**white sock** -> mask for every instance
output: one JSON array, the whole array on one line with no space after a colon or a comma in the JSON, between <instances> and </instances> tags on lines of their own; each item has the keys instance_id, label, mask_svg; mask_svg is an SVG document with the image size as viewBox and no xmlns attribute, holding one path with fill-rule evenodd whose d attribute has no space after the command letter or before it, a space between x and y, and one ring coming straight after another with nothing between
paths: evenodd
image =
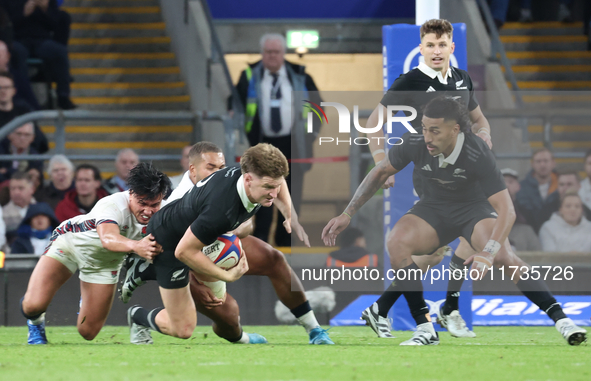
<instances>
[{"instance_id":1,"label":"white sock","mask_svg":"<svg viewBox=\"0 0 591 381\"><path fill-rule=\"evenodd\" d=\"M42 313L38 318L33 320L29 319L30 323L34 325L39 325L44 323L45 321L45 313Z\"/></svg>"},{"instance_id":2,"label":"white sock","mask_svg":"<svg viewBox=\"0 0 591 381\"><path fill-rule=\"evenodd\" d=\"M435 331L432 322L426 322L428 323L424 323L417 326L417 331L420 327L423 330L430 332L433 335L435 335Z\"/></svg>"},{"instance_id":3,"label":"white sock","mask_svg":"<svg viewBox=\"0 0 591 381\"><path fill-rule=\"evenodd\" d=\"M297 319L300 324L306 329L307 333L308 333L315 328L319 327L319 325L313 311L311 309L310 311L303 315L298 318Z\"/></svg>"},{"instance_id":4,"label":"white sock","mask_svg":"<svg viewBox=\"0 0 591 381\"><path fill-rule=\"evenodd\" d=\"M246 334L243 330L241 339L236 342L236 343L247 344L250 342L250 338L247 333Z\"/></svg>"}]
</instances>

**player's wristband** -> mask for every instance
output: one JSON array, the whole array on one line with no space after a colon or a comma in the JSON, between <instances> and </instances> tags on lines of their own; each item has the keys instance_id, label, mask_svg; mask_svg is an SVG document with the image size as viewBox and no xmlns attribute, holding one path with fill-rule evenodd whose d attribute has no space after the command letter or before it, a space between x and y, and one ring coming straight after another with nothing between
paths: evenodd
<instances>
[{"instance_id":1,"label":"player's wristband","mask_svg":"<svg viewBox=\"0 0 591 381\"><path fill-rule=\"evenodd\" d=\"M344 212L341 214L348 216L351 220L352 218L352 216L346 212Z\"/></svg>"},{"instance_id":2,"label":"player's wristband","mask_svg":"<svg viewBox=\"0 0 591 381\"><path fill-rule=\"evenodd\" d=\"M482 251L490 253L493 257L497 254L501 247L501 244L498 242L494 240L489 240Z\"/></svg>"},{"instance_id":3,"label":"player's wristband","mask_svg":"<svg viewBox=\"0 0 591 381\"><path fill-rule=\"evenodd\" d=\"M477 134L478 134L482 132L486 133L489 137L491 136L490 131L490 130L485 127L480 128L477 132Z\"/></svg>"},{"instance_id":4,"label":"player's wristband","mask_svg":"<svg viewBox=\"0 0 591 381\"><path fill-rule=\"evenodd\" d=\"M378 154L383 153L385 154L385 151L382 149L377 149L379 150L374 150L376 151L372 152L372 156L374 156Z\"/></svg>"}]
</instances>

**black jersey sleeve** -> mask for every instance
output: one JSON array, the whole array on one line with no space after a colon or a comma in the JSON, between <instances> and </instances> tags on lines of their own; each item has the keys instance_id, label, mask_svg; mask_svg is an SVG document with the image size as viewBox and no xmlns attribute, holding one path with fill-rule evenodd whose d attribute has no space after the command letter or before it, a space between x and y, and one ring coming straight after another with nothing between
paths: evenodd
<instances>
[{"instance_id":1,"label":"black jersey sleeve","mask_svg":"<svg viewBox=\"0 0 591 381\"><path fill-rule=\"evenodd\" d=\"M192 232L200 241L206 245L214 243L218 236L231 230L231 224L224 214L218 211L213 210L210 206L201 212L196 220L190 226Z\"/></svg>"},{"instance_id":2,"label":"black jersey sleeve","mask_svg":"<svg viewBox=\"0 0 591 381\"><path fill-rule=\"evenodd\" d=\"M479 158L477 163L478 169L478 180L484 193L487 198L507 188L506 187L504 179L500 171L497 166L495 158L491 150L486 149Z\"/></svg>"},{"instance_id":3,"label":"black jersey sleeve","mask_svg":"<svg viewBox=\"0 0 591 381\"><path fill-rule=\"evenodd\" d=\"M411 133L407 131L402 137L402 144L396 145L389 149L388 155L390 162L393 167L399 171L403 170L412 160L413 162L414 153L418 147L417 145L411 143Z\"/></svg>"},{"instance_id":4,"label":"black jersey sleeve","mask_svg":"<svg viewBox=\"0 0 591 381\"><path fill-rule=\"evenodd\" d=\"M409 80L405 74L401 74L393 83L386 93L384 95L380 103L386 107L389 105L399 104L396 100L397 94L394 92L401 91L405 91L409 90L408 83L409 85Z\"/></svg>"},{"instance_id":5,"label":"black jersey sleeve","mask_svg":"<svg viewBox=\"0 0 591 381\"><path fill-rule=\"evenodd\" d=\"M473 111L475 109L479 106L479 104L476 98L473 83L471 79L472 78L468 76L468 82L469 96L468 109L469 111Z\"/></svg>"}]
</instances>

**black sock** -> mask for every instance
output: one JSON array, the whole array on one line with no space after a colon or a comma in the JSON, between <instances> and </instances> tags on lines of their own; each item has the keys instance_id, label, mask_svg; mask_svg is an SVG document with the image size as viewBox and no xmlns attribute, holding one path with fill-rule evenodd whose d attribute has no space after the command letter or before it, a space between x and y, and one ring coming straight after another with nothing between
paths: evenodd
<instances>
[{"instance_id":1,"label":"black sock","mask_svg":"<svg viewBox=\"0 0 591 381\"><path fill-rule=\"evenodd\" d=\"M443 314L448 315L453 311L459 309L459 304L460 290L463 285L465 270L469 267L463 264L465 260L454 254L449 265L450 275L450 279L448 282L448 289L445 302L442 308ZM460 277L459 271L462 272Z\"/></svg>"},{"instance_id":2,"label":"black sock","mask_svg":"<svg viewBox=\"0 0 591 381\"><path fill-rule=\"evenodd\" d=\"M423 296L423 287L421 279L422 273L417 265L413 261L410 265L402 269L402 270L406 272L406 276L404 280L398 280L400 286L409 306L410 311L417 325L418 325L430 322L429 310Z\"/></svg>"},{"instance_id":3,"label":"black sock","mask_svg":"<svg viewBox=\"0 0 591 381\"><path fill-rule=\"evenodd\" d=\"M157 325L155 321L156 316L160 311L164 309L163 307L156 308L151 311L149 311L142 307L137 307L132 313L132 318L133 322L144 327L148 327L161 333L160 329Z\"/></svg>"},{"instance_id":4,"label":"black sock","mask_svg":"<svg viewBox=\"0 0 591 381\"><path fill-rule=\"evenodd\" d=\"M290 310L293 315L297 318L299 318L310 311L312 311L312 309L308 301L306 300L305 302L298 306Z\"/></svg>"},{"instance_id":5,"label":"black sock","mask_svg":"<svg viewBox=\"0 0 591 381\"><path fill-rule=\"evenodd\" d=\"M32 316L26 314L23 309L22 304L24 297L22 297L20 301L20 306L22 315L27 319L30 320L35 320L39 318L44 312L42 312L36 315L32 315Z\"/></svg>"},{"instance_id":6,"label":"black sock","mask_svg":"<svg viewBox=\"0 0 591 381\"><path fill-rule=\"evenodd\" d=\"M243 331L241 328L241 332L238 336L238 337L232 339L226 338L226 340L232 343L238 342L242 337L243 333Z\"/></svg>"},{"instance_id":7,"label":"black sock","mask_svg":"<svg viewBox=\"0 0 591 381\"><path fill-rule=\"evenodd\" d=\"M395 280L384 292L376 302L378 306L378 312L379 316L386 318L389 311L396 302L402 293L399 283Z\"/></svg>"},{"instance_id":8,"label":"black sock","mask_svg":"<svg viewBox=\"0 0 591 381\"><path fill-rule=\"evenodd\" d=\"M541 280L533 280L530 278L524 280L520 280L516 285L525 296L547 314L555 323L559 320L567 317L564 313L561 307L551 293L546 283Z\"/></svg>"},{"instance_id":9,"label":"black sock","mask_svg":"<svg viewBox=\"0 0 591 381\"><path fill-rule=\"evenodd\" d=\"M155 267L153 264L150 264L142 271L140 273L138 268L138 272L141 280L144 281L157 280Z\"/></svg>"}]
</instances>

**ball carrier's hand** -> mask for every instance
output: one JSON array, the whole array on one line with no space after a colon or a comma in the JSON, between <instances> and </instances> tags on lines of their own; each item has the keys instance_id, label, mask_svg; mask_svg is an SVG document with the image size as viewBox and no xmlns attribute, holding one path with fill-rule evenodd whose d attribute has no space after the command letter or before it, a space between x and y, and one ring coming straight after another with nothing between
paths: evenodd
<instances>
[{"instance_id":1,"label":"ball carrier's hand","mask_svg":"<svg viewBox=\"0 0 591 381\"><path fill-rule=\"evenodd\" d=\"M227 270L229 278L226 283L230 283L235 281L239 279L249 270L248 261L247 261L245 253L243 252L239 261L237 265L232 268L228 270Z\"/></svg>"}]
</instances>

